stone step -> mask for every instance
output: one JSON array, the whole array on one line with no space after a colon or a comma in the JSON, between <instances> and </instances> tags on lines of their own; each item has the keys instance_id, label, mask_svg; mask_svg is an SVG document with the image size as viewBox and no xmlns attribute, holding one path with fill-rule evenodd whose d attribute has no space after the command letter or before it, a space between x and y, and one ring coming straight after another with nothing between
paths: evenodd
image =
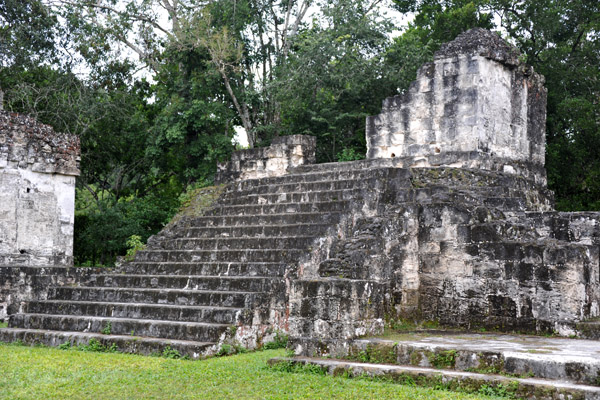
<instances>
[{"instance_id":1,"label":"stone step","mask_svg":"<svg viewBox=\"0 0 600 400\"><path fill-rule=\"evenodd\" d=\"M237 199L230 204L222 205L217 205L206 211L204 215L228 216L229 215L248 215L298 213L329 212L337 212L347 210L350 204L348 200L354 198L345 193L334 192L331 194L325 195L323 199L315 199L318 195L306 194L304 198L296 196L292 199L283 195L275 197L259 197L253 198L254 202L246 204L246 199Z\"/></svg>"},{"instance_id":2,"label":"stone step","mask_svg":"<svg viewBox=\"0 0 600 400\"><path fill-rule=\"evenodd\" d=\"M372 159L366 160L362 160L343 162L335 162L315 164L307 164L299 166L289 170L289 174L304 174L331 173L362 170L367 169L373 169L394 167L394 159Z\"/></svg>"},{"instance_id":3,"label":"stone step","mask_svg":"<svg viewBox=\"0 0 600 400\"><path fill-rule=\"evenodd\" d=\"M501 210L520 211L524 211L528 209L527 202L525 198L515 197L492 197L484 200L484 205L488 207L492 207L497 208Z\"/></svg>"},{"instance_id":4,"label":"stone step","mask_svg":"<svg viewBox=\"0 0 600 400\"><path fill-rule=\"evenodd\" d=\"M220 237L231 237L242 238L246 237L293 236L319 236L333 225L325 223L307 223L305 224L275 225L259 225L233 226L221 226L194 228L189 228L184 232L182 237L193 238L209 237L213 238Z\"/></svg>"},{"instance_id":5,"label":"stone step","mask_svg":"<svg viewBox=\"0 0 600 400\"><path fill-rule=\"evenodd\" d=\"M238 250L261 249L265 248L274 249L296 249L309 247L315 240L314 235L308 236L272 237L249 237L251 238L229 237L199 238L180 238L163 240L160 244L162 249L169 250Z\"/></svg>"},{"instance_id":6,"label":"stone step","mask_svg":"<svg viewBox=\"0 0 600 400\"><path fill-rule=\"evenodd\" d=\"M563 265L567 263L579 262L583 265L587 261L590 250L597 253L598 249L594 246L569 242L559 241L552 239L539 239L541 240L523 241L500 240L496 242L474 242L466 246L468 254L472 256L478 256L493 260L514 261L521 262L525 257L543 260L543 264L540 264L540 271L548 272L548 265ZM550 279L555 280L557 276Z\"/></svg>"},{"instance_id":7,"label":"stone step","mask_svg":"<svg viewBox=\"0 0 600 400\"><path fill-rule=\"evenodd\" d=\"M303 196L311 194L320 194L325 197L327 193L337 193L340 198L344 192L351 192L358 191L366 187L370 187L377 184L377 180L371 176L360 179L338 180L332 180L308 182L291 182L285 181L275 184L269 183L258 185L250 186L240 190L234 190L224 193L221 197L224 201L238 199L245 202L257 197L267 198L272 196L276 199L280 196L285 196L289 199L296 197L301 201L318 201L305 199Z\"/></svg>"},{"instance_id":8,"label":"stone step","mask_svg":"<svg viewBox=\"0 0 600 400\"><path fill-rule=\"evenodd\" d=\"M225 226L238 227L250 225L252 226L259 225L292 225L310 223L325 223L330 224L337 223L341 213L337 212L307 212L305 213L292 213L270 214L244 215L216 216L203 216L194 218L189 221L189 227Z\"/></svg>"},{"instance_id":9,"label":"stone step","mask_svg":"<svg viewBox=\"0 0 600 400\"><path fill-rule=\"evenodd\" d=\"M118 335L134 335L159 338L166 338L174 340L187 340L205 342L216 342L221 334L227 330L231 325L225 324L171 321L147 319L120 318L89 316L61 315L32 314L13 314L9 320L9 328L44 329L56 331L71 331L100 333L110 327L110 333Z\"/></svg>"},{"instance_id":10,"label":"stone step","mask_svg":"<svg viewBox=\"0 0 600 400\"><path fill-rule=\"evenodd\" d=\"M111 348L113 345L118 352L146 355L159 355L167 351L177 351L182 357L186 356L192 359L197 359L214 350L215 343L154 338L128 335L106 335L95 333L90 333L67 331L52 331L35 329L5 328L0 330L0 342L19 342L29 345L41 345L57 347L68 343L73 346L88 345L92 339L106 348Z\"/></svg>"},{"instance_id":11,"label":"stone step","mask_svg":"<svg viewBox=\"0 0 600 400\"><path fill-rule=\"evenodd\" d=\"M118 272L122 272L127 274L160 275L197 275L220 276L283 276L287 267L285 263L277 262L232 262L220 263L216 262L194 263L173 263L134 262L124 264Z\"/></svg>"},{"instance_id":12,"label":"stone step","mask_svg":"<svg viewBox=\"0 0 600 400\"><path fill-rule=\"evenodd\" d=\"M512 188L490 186L492 187L462 186L446 186L428 185L430 186L405 190L396 190L396 197L404 201L423 203L445 203L469 205L479 205L513 211L522 211L527 208L528 200L531 196L530 192Z\"/></svg>"},{"instance_id":13,"label":"stone step","mask_svg":"<svg viewBox=\"0 0 600 400\"><path fill-rule=\"evenodd\" d=\"M247 249L243 250L146 250L140 251L136 254L135 261L140 262L205 262L209 261L214 262L259 262L263 261L272 262L279 262L285 260L294 260L299 258L306 253L306 249Z\"/></svg>"},{"instance_id":14,"label":"stone step","mask_svg":"<svg viewBox=\"0 0 600 400\"><path fill-rule=\"evenodd\" d=\"M49 298L59 300L107 302L127 302L178 305L231 307L240 308L253 308L263 302L265 298L265 293L230 291L220 291L173 289L159 289L96 287L57 287L50 290Z\"/></svg>"},{"instance_id":15,"label":"stone step","mask_svg":"<svg viewBox=\"0 0 600 400\"><path fill-rule=\"evenodd\" d=\"M564 212L548 211L546 212L532 212L514 213L508 214L505 223L509 226L515 224L522 227L526 230L535 231L540 236L546 236L554 239L566 241L576 242L584 244L596 244L600 243L600 231L597 222L597 212Z\"/></svg>"},{"instance_id":16,"label":"stone step","mask_svg":"<svg viewBox=\"0 0 600 400\"><path fill-rule=\"evenodd\" d=\"M246 324L252 322L252 313L246 309L227 307L186 306L159 304L102 302L90 302L66 300L29 301L26 306L26 313L39 314L82 315L104 317L164 320L194 322L204 322L222 324Z\"/></svg>"},{"instance_id":17,"label":"stone step","mask_svg":"<svg viewBox=\"0 0 600 400\"><path fill-rule=\"evenodd\" d=\"M232 276L228 277L220 276L181 276L159 275L133 275L111 274L104 274L91 277L88 283L89 286L100 287L131 288L183 289L192 290L231 291L254 292L269 292L278 288L283 282L282 278L276 279L272 277L258 277Z\"/></svg>"},{"instance_id":18,"label":"stone step","mask_svg":"<svg viewBox=\"0 0 600 400\"><path fill-rule=\"evenodd\" d=\"M583 385L570 382L528 378L519 378L470 372L442 370L431 368L409 366L387 365L306 357L296 357L292 358L275 358L268 361L269 366L279 365L289 369L295 365L317 367L326 373L334 376L361 377L369 377L394 381L401 383L433 387L439 387L470 392L479 392L487 389L493 392L502 392L509 396L534 400L577 399L595 400L600 399L600 388L595 386Z\"/></svg>"},{"instance_id":19,"label":"stone step","mask_svg":"<svg viewBox=\"0 0 600 400\"><path fill-rule=\"evenodd\" d=\"M296 173L295 169L285 175L276 177L266 177L257 179L245 180L231 183L226 192L250 190L255 187L262 186L277 185L293 183L304 183L329 181L350 180L359 181L367 179L380 178L390 175L390 168L385 167L365 168L358 167L356 168L337 169L324 169L319 171L304 173L305 172ZM398 180L407 180L411 177L411 173L409 169L397 169L393 168L393 177Z\"/></svg>"},{"instance_id":20,"label":"stone step","mask_svg":"<svg viewBox=\"0 0 600 400\"><path fill-rule=\"evenodd\" d=\"M578 232L574 230L578 228L570 228L568 222L563 220L558 220L555 225L550 221L535 221L533 217L527 217L523 216L519 218L514 215L504 220L496 220L483 223L476 223L463 226L468 230L471 239L475 242L520 241L537 241L544 240L549 242L552 241L585 245L592 245L595 235L593 226L580 228Z\"/></svg>"}]
</instances>

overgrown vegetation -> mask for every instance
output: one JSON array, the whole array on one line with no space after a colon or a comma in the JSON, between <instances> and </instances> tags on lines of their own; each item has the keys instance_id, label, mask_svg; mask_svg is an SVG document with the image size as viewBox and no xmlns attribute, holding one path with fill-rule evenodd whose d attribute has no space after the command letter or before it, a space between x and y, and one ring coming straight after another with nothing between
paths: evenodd
<instances>
[{"instance_id":1,"label":"overgrown vegetation","mask_svg":"<svg viewBox=\"0 0 600 400\"><path fill-rule=\"evenodd\" d=\"M69 350L74 349L80 351L89 352L112 353L117 353L118 351L117 345L113 343L110 345L104 345L98 340L92 337L87 344L80 344L75 346L70 342L68 341L58 346L58 349L63 350Z\"/></svg>"},{"instance_id":2,"label":"overgrown vegetation","mask_svg":"<svg viewBox=\"0 0 600 400\"><path fill-rule=\"evenodd\" d=\"M128 250L127 240L136 236L136 248L163 227L181 206L180 197L187 189L212 185L216 161L227 159L235 147L232 141L236 127L243 127L249 133L250 147L268 145L275 135L308 134L317 136L318 162L362 159L365 153L365 116L379 113L382 98L406 91L421 64L430 60L440 44L475 26L499 30L523 51L523 59L546 77L548 91L547 158L549 185L556 193L558 209L568 210L600 209L600 126L598 66L600 62L600 2L583 0L543 0L527 2L514 0L333 0L329 2L252 0L187 0L176 2L161 16L162 3L157 0L114 1L60 0L3 1L0 5L0 93L5 109L30 114L60 131L78 134L82 145L81 177L77 181L75 240L75 256L77 265L110 265ZM386 7L411 18L408 24L400 27L399 18L386 15ZM136 56L127 58L122 50L127 47Z\"/></svg>"},{"instance_id":3,"label":"overgrown vegetation","mask_svg":"<svg viewBox=\"0 0 600 400\"><path fill-rule=\"evenodd\" d=\"M264 344L262 348L265 350L269 350L280 349L286 348L286 347L288 343L288 335L287 335L282 332L278 331L279 332L276 332L273 340Z\"/></svg>"},{"instance_id":4,"label":"overgrown vegetation","mask_svg":"<svg viewBox=\"0 0 600 400\"><path fill-rule=\"evenodd\" d=\"M72 399L79 398L86 393L93 393L95 399L143 398L195 399L199 398L278 399L374 399L489 399L483 395L470 395L440 390L361 379L349 379L325 375L317 369L307 368L292 374L287 372L266 367L266 361L271 358L284 355L284 350L272 350L193 362L178 359L147 357L115 353L72 351L0 344L0 354L3 370L11 372L0 375L1 397L29 399L48 398Z\"/></svg>"}]
</instances>

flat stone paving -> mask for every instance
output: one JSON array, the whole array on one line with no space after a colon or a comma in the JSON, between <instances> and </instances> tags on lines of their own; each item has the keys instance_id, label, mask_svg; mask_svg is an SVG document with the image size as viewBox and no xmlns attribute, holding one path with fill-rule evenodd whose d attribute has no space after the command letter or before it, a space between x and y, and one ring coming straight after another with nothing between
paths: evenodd
<instances>
[{"instance_id":1,"label":"flat stone paving","mask_svg":"<svg viewBox=\"0 0 600 400\"><path fill-rule=\"evenodd\" d=\"M484 352L499 352L507 356L522 358L542 359L566 361L577 361L600 362L600 341L567 338L561 337L551 337L519 335L482 333L413 333L407 334L390 335L384 338L372 338L361 340L356 340L355 343L387 343L392 342L396 343L409 344L416 347L439 348L451 348L457 350L462 350Z\"/></svg>"}]
</instances>

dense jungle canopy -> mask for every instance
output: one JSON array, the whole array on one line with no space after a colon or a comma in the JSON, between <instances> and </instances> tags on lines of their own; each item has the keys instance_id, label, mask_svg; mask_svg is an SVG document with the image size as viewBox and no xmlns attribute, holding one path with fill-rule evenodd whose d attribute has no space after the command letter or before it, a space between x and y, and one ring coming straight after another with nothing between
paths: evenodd
<instances>
[{"instance_id":1,"label":"dense jungle canopy","mask_svg":"<svg viewBox=\"0 0 600 400\"><path fill-rule=\"evenodd\" d=\"M245 128L251 146L267 146L276 135L309 134L318 137L318 162L359 159L365 154L365 117L379 112L382 99L406 90L420 65L432 59L435 50L472 26L495 30L521 50L525 60L546 78L548 93L547 136L547 164L550 189L555 190L558 210L600 210L600 2L596 0L103 0L0 0L0 98L5 109L29 114L63 132L79 134L82 146L82 174L77 183L75 256L78 265L109 264L127 249L127 239L136 234L143 240L160 229L196 187L211 185L217 160L225 160L236 147L231 143L237 126Z\"/></svg>"}]
</instances>

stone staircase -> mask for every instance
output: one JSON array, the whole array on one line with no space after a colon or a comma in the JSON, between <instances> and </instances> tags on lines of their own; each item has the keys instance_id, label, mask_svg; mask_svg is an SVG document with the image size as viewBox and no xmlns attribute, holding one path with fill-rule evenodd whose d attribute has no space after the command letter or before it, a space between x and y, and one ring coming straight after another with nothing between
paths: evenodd
<instances>
[{"instance_id":1,"label":"stone staircase","mask_svg":"<svg viewBox=\"0 0 600 400\"><path fill-rule=\"evenodd\" d=\"M92 338L108 346L115 344L120 351L146 354L162 352L167 346L193 358L216 353L221 343L236 343L255 348L279 331L290 333L292 347L304 355L326 354L344 346L347 340L366 333L381 331L385 317L412 315L417 311L446 324L467 327L476 319L484 326L549 330L523 308L515 311L510 299L536 300L555 308L556 301L569 305L570 299L542 298L542 291L561 293L563 283L570 287L586 284L578 281L599 279L589 266L598 259L596 225L585 222L587 216L551 212L551 194L528 180L495 172L449 168L402 168L404 159L391 159L299 166L283 176L240 181L224 186L211 204L194 215L183 215L150 240L147 249L137 253L135 260L113 270L95 271L69 284L49 285L48 296L24 303L19 313L10 316L9 328L0 329L0 340L54 345L88 343ZM577 299L578 320L586 316L585 299ZM480 315L459 311L466 308L490 312ZM519 262L532 254L541 259ZM590 300L598 296L587 292Z\"/></svg>"},{"instance_id":2,"label":"stone staircase","mask_svg":"<svg viewBox=\"0 0 600 400\"><path fill-rule=\"evenodd\" d=\"M367 171L349 169L342 171L319 171L312 173L291 174L284 177L255 179L234 183L224 188L218 198L199 215L182 218L149 241L147 249L138 252L134 260L116 269L93 273L78 283L49 287L47 299L24 302L19 312L10 317L9 328L0 329L0 340L42 344L54 346L69 342L73 345L86 344L93 338L106 346L116 345L119 351L147 354L162 352L167 346L193 358L217 352L219 344L233 338L249 347L255 347L278 331L287 331L287 295L286 284L297 272L299 261L310 253L311 247L316 240L325 236L349 208L351 199L356 200L362 188L374 182Z\"/></svg>"}]
</instances>

